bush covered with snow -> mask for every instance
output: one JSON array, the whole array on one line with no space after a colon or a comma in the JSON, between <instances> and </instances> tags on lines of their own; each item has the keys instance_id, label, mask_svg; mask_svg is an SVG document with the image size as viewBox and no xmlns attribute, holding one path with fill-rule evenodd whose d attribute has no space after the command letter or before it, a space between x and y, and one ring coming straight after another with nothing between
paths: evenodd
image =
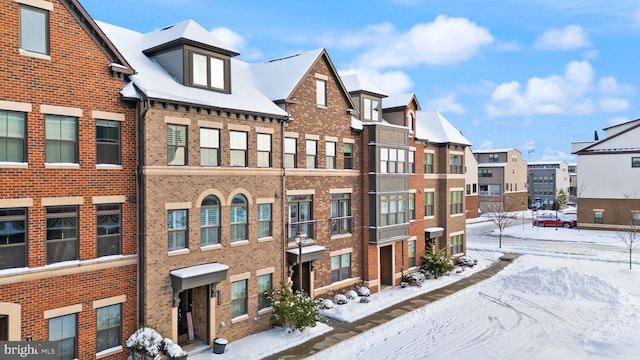
<instances>
[{"instance_id":1,"label":"bush covered with snow","mask_svg":"<svg viewBox=\"0 0 640 360\"><path fill-rule=\"evenodd\" d=\"M415 286L420 286L426 279L426 277L423 273L419 272L415 272L405 276L402 281L408 285Z\"/></svg>"},{"instance_id":2,"label":"bush covered with snow","mask_svg":"<svg viewBox=\"0 0 640 360\"><path fill-rule=\"evenodd\" d=\"M155 358L162 354L166 356L170 359L179 359L187 355L188 353L182 350L180 346L168 338L164 338L154 329L147 327L143 327L138 329L135 333L130 336L126 342L126 347L129 352L139 354L151 358Z\"/></svg>"},{"instance_id":3,"label":"bush covered with snow","mask_svg":"<svg viewBox=\"0 0 640 360\"><path fill-rule=\"evenodd\" d=\"M350 290L346 292L345 295L346 296L348 300L354 300L358 297L358 293L357 292L353 290Z\"/></svg>"},{"instance_id":4,"label":"bush covered with snow","mask_svg":"<svg viewBox=\"0 0 640 360\"><path fill-rule=\"evenodd\" d=\"M271 324L274 325L294 328L301 331L307 327L315 327L319 314L318 309L312 299L303 292L297 292L294 294L290 286L281 283L281 290L271 289L267 291L267 300L272 308Z\"/></svg>"},{"instance_id":5,"label":"bush covered with snow","mask_svg":"<svg viewBox=\"0 0 640 360\"><path fill-rule=\"evenodd\" d=\"M358 287L357 290L358 296L365 297L371 296L370 295L370 289L366 287Z\"/></svg>"},{"instance_id":6,"label":"bush covered with snow","mask_svg":"<svg viewBox=\"0 0 640 360\"><path fill-rule=\"evenodd\" d=\"M421 272L425 275L435 278L438 278L446 274L454 269L454 265L446 253L446 249L442 249L434 252L427 251L422 258Z\"/></svg>"},{"instance_id":7,"label":"bush covered with snow","mask_svg":"<svg viewBox=\"0 0 640 360\"><path fill-rule=\"evenodd\" d=\"M468 256L463 256L458 259L458 265L461 266L466 266L471 268L476 265L477 265L477 260L472 258Z\"/></svg>"},{"instance_id":8,"label":"bush covered with snow","mask_svg":"<svg viewBox=\"0 0 640 360\"><path fill-rule=\"evenodd\" d=\"M348 301L346 296L341 294L339 294L334 297L333 302L338 305L342 305L347 304Z\"/></svg>"},{"instance_id":9,"label":"bush covered with snow","mask_svg":"<svg viewBox=\"0 0 640 360\"><path fill-rule=\"evenodd\" d=\"M317 305L319 309L324 310L332 309L334 306L333 301L332 301L328 299L317 299Z\"/></svg>"}]
</instances>

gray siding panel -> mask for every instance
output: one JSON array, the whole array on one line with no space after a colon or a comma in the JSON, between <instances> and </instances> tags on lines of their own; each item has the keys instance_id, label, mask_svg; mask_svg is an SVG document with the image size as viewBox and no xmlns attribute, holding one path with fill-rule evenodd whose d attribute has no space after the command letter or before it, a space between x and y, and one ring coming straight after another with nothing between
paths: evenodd
<instances>
[{"instance_id":1,"label":"gray siding panel","mask_svg":"<svg viewBox=\"0 0 640 360\"><path fill-rule=\"evenodd\" d=\"M184 84L184 60L182 48L178 48L161 53L155 54L152 58L165 69L170 75L176 79L179 83Z\"/></svg>"}]
</instances>

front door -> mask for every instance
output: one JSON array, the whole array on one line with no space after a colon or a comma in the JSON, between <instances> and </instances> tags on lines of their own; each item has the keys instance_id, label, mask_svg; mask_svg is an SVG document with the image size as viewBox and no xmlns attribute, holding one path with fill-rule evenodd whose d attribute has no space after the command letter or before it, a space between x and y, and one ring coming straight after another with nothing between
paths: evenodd
<instances>
[{"instance_id":1,"label":"front door","mask_svg":"<svg viewBox=\"0 0 640 360\"><path fill-rule=\"evenodd\" d=\"M300 276L302 276L302 290L308 295L310 295L310 262L302 262L302 274L300 274L300 268L299 264L295 264L293 268L293 273L292 280L293 284L292 289L294 292L300 290Z\"/></svg>"},{"instance_id":2,"label":"front door","mask_svg":"<svg viewBox=\"0 0 640 360\"><path fill-rule=\"evenodd\" d=\"M180 342L188 340L188 331L187 312L191 313L193 305L192 290L188 289L183 291L179 294L180 301L178 309L178 334Z\"/></svg>"},{"instance_id":3,"label":"front door","mask_svg":"<svg viewBox=\"0 0 640 360\"><path fill-rule=\"evenodd\" d=\"M380 277L381 289L388 286L393 286L393 252L392 246L385 246L380 248Z\"/></svg>"},{"instance_id":4,"label":"front door","mask_svg":"<svg viewBox=\"0 0 640 360\"><path fill-rule=\"evenodd\" d=\"M9 336L8 332L9 326L9 319L8 315L0 314L0 341L9 341Z\"/></svg>"}]
</instances>

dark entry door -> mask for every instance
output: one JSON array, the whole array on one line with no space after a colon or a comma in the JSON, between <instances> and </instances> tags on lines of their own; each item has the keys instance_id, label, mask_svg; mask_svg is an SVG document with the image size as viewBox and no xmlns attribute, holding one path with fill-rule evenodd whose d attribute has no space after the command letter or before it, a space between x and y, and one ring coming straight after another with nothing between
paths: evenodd
<instances>
[{"instance_id":1,"label":"dark entry door","mask_svg":"<svg viewBox=\"0 0 640 360\"><path fill-rule=\"evenodd\" d=\"M6 315L0 314L0 341L8 341L9 336L8 331L9 327L8 326L8 315Z\"/></svg>"},{"instance_id":2,"label":"dark entry door","mask_svg":"<svg viewBox=\"0 0 640 360\"><path fill-rule=\"evenodd\" d=\"M187 290L183 291L179 294L180 300L178 311L179 335L187 335L188 333L187 315L185 314L188 312L192 312L192 301L193 303L192 294L192 289Z\"/></svg>"},{"instance_id":3,"label":"dark entry door","mask_svg":"<svg viewBox=\"0 0 640 360\"><path fill-rule=\"evenodd\" d=\"M304 262L302 265L302 290L308 295L310 295L310 262ZM293 284L292 289L294 292L300 289L300 271L299 264L295 264L292 279Z\"/></svg>"},{"instance_id":4,"label":"dark entry door","mask_svg":"<svg viewBox=\"0 0 640 360\"><path fill-rule=\"evenodd\" d=\"M380 278L381 286L393 286L393 256L392 246L385 246L380 248Z\"/></svg>"}]
</instances>

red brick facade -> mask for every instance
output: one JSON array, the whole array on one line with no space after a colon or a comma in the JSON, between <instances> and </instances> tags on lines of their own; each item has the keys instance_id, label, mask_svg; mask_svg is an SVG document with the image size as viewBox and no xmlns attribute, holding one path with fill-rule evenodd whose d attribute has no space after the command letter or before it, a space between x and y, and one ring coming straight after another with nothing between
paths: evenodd
<instances>
[{"instance_id":1,"label":"red brick facade","mask_svg":"<svg viewBox=\"0 0 640 360\"><path fill-rule=\"evenodd\" d=\"M116 61L114 54L106 53L77 21L67 7L70 1L42 2L49 17L49 55L29 53L20 49L19 16L21 5L19 1L3 0L0 5L0 76L3 80L0 98L0 110L26 114L25 163L0 162L0 209L25 208L27 213L26 238L27 263L25 267L0 270L0 315L9 313L9 333L4 340L49 340L48 321L53 317L77 313L77 357L83 359L96 358L96 309L104 305L121 304L121 345L135 329L137 322L136 276L137 272L136 217L136 204L126 201L136 194L135 170L136 158L134 109L122 105L119 93L123 82L112 77L108 65ZM46 207L72 204L78 207L78 240L75 260L47 266L47 230ZM45 164L45 115L74 116L77 120L77 164ZM121 255L97 259L96 236L96 204L108 203L121 204ZM115 118L120 123L121 166L101 167L96 165L96 119ZM121 350L112 349L107 359L125 359L127 355Z\"/></svg>"}]
</instances>

